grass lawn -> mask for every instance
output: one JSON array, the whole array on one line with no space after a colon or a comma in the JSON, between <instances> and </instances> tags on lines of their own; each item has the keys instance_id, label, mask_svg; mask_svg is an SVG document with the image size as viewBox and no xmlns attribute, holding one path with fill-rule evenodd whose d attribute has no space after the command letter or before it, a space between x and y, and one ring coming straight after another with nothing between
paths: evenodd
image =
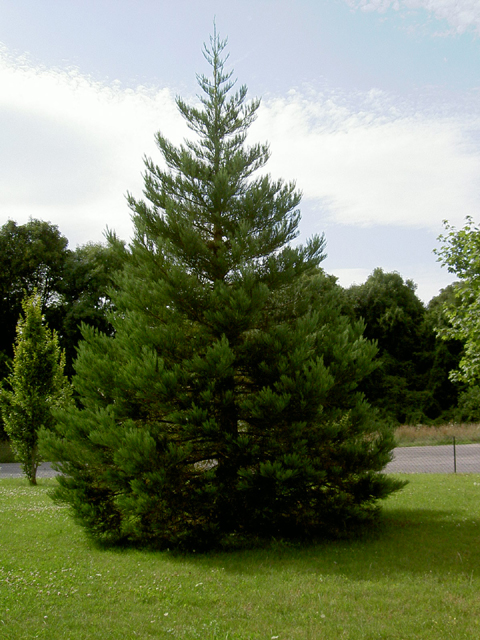
<instances>
[{"instance_id":1,"label":"grass lawn","mask_svg":"<svg viewBox=\"0 0 480 640\"><path fill-rule=\"evenodd\" d=\"M50 640L160 638L245 639L352 639L377 640L410 639L480 639L480 475L419 475L407 476L411 483L400 493L386 500L382 527L375 536L352 542L341 541L305 547L290 547L279 544L263 550L183 556L134 550L100 550L88 542L65 508L54 505L46 493L55 480L40 480L39 486L31 489L24 480L0 480L0 639L11 640L42 638Z\"/></svg>"}]
</instances>

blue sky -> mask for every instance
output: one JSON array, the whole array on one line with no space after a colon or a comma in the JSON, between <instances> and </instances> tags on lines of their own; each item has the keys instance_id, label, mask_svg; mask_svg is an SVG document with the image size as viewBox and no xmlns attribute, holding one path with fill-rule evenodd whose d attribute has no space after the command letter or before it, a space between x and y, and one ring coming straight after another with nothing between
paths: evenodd
<instances>
[{"instance_id":1,"label":"blue sky","mask_svg":"<svg viewBox=\"0 0 480 640\"><path fill-rule=\"evenodd\" d=\"M71 246L101 239L107 225L127 240L131 233L130 213L123 197L127 191L141 195L143 154L159 159L152 137L157 129L178 143L188 132L175 110L175 94L195 102L197 90L195 72L209 72L200 49L211 33L214 16L220 34L229 38L230 62L240 83L248 85L250 97L263 97L259 116L251 131L251 139L270 142L272 157L267 169L273 176L295 181L303 193L301 239L325 231L328 256L323 266L345 285L364 281L376 266L416 281L420 297L427 301L453 279L437 262L433 252L444 218L460 227L468 214L478 219L480 200L480 1L474 0L178 0L174 3L161 0L0 0L0 225L10 218L22 223L33 217L52 221L69 238Z\"/></svg>"}]
</instances>

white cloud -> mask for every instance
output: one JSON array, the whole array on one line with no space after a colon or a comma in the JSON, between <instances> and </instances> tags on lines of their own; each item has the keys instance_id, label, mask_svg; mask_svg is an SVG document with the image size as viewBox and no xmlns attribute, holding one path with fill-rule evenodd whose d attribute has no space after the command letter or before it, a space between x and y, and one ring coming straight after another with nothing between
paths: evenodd
<instances>
[{"instance_id":1,"label":"white cloud","mask_svg":"<svg viewBox=\"0 0 480 640\"><path fill-rule=\"evenodd\" d=\"M143 154L155 155L153 135L160 128L176 141L187 130L175 107L174 98L168 89L153 92L141 87L135 91L123 89L116 85L106 86L95 82L75 70L65 71L32 66L25 58L11 59L5 49L0 49L0 126L2 141L0 148L0 198L1 224L8 218L24 223L30 216L49 220L57 225L73 244L100 239L106 226L116 229L123 238L130 235L130 213L123 196L128 189L140 195L142 187Z\"/></svg>"},{"instance_id":2,"label":"white cloud","mask_svg":"<svg viewBox=\"0 0 480 640\"><path fill-rule=\"evenodd\" d=\"M361 96L350 96L350 102L340 94L303 96L293 91L288 98L265 101L254 130L256 137L270 139L272 152L270 169L275 176L295 178L305 197L320 204L324 214L334 222L362 225L384 224L428 228L439 232L443 218L458 222L468 215L477 216L480 205L478 178L480 171L480 149L473 144L471 136L480 130L480 122L477 117L463 114L446 116L419 112L407 105L394 106L390 97L377 90Z\"/></svg>"},{"instance_id":3,"label":"white cloud","mask_svg":"<svg viewBox=\"0 0 480 640\"><path fill-rule=\"evenodd\" d=\"M477 216L480 206L478 183L480 152L470 139L480 131L479 121L469 115L438 116L394 101L392 97L376 90L363 95L349 95L332 92L303 94L292 92L285 98L265 98L251 134L254 138L271 143L272 157L267 168L274 176L295 180L313 209L322 210L322 220L359 225L387 224L429 228L440 232L442 218L460 225L466 215ZM189 133L177 111L171 90L124 90L121 86L100 84L76 72L33 67L26 59L13 59L0 48L0 132L0 225L9 217L23 224L31 216L52 221L73 244L100 239L106 226L116 230L121 237L128 238L131 232L130 213L123 197L127 190L141 196L144 153L160 161L152 136L159 129L176 143ZM302 225L307 235L318 229L305 229L305 224L315 227L316 220L307 220Z\"/></svg>"},{"instance_id":4,"label":"white cloud","mask_svg":"<svg viewBox=\"0 0 480 640\"><path fill-rule=\"evenodd\" d=\"M471 27L480 34L480 4L479 0L344 0L348 5L355 8L359 8L366 12L371 11L377 11L384 14L389 8L396 11L409 10L417 10L422 9L432 13L438 20L446 20L451 26L454 32L462 33Z\"/></svg>"}]
</instances>

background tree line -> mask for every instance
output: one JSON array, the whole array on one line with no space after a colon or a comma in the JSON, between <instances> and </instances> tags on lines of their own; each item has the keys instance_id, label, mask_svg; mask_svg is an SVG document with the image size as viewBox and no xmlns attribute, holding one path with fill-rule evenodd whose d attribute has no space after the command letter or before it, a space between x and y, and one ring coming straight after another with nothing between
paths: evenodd
<instances>
[{"instance_id":1,"label":"background tree line","mask_svg":"<svg viewBox=\"0 0 480 640\"><path fill-rule=\"evenodd\" d=\"M71 378L77 346L81 338L81 324L85 323L107 334L111 332L107 313L111 305L109 289L112 285L112 275L121 265L121 256L109 244L89 243L72 250L68 248L68 240L55 225L48 222L32 219L22 226L10 220L0 228L0 382L8 375L12 364L17 323L22 311L22 301L36 291L40 297L42 314L48 327L56 332L60 347L66 354L66 372ZM5 436L0 417L0 438Z\"/></svg>"},{"instance_id":2,"label":"background tree line","mask_svg":"<svg viewBox=\"0 0 480 640\"><path fill-rule=\"evenodd\" d=\"M454 420L474 421L480 418L478 409L479 389L449 378L450 372L457 369L463 354L463 341L447 335L442 339L437 334L439 328L448 329L450 322L443 312L444 305L455 304L455 285L450 285L426 305L416 295L415 284L396 273L387 273L378 267L363 284L343 289L331 275L327 280L330 294L341 306L342 313L352 319L365 321L365 336L378 344L377 367L361 384L361 389L383 418L396 422L414 424ZM33 219L22 226L10 220L0 228L0 381L7 375L12 358L16 327L22 308L22 300L36 291L40 294L43 315L48 326L56 331L60 346L66 355L66 372L71 378L77 345L81 339L81 324L85 323L108 335L113 331L107 315L111 306L110 291L113 284L112 275L122 267L122 243L89 243L72 250L68 248L68 240L54 224Z\"/></svg>"}]
</instances>

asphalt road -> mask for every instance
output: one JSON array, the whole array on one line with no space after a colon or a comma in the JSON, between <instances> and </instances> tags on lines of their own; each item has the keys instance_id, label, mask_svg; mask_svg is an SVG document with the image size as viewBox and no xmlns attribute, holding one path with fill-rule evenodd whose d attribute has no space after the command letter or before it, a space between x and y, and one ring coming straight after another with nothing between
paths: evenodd
<instances>
[{"instance_id":1,"label":"asphalt road","mask_svg":"<svg viewBox=\"0 0 480 640\"><path fill-rule=\"evenodd\" d=\"M453 445L443 445L439 446L430 446L395 448L393 461L387 465L386 471L393 473L454 473L455 463ZM480 444L470 444L466 445L456 445L456 473L480 473ZM17 463L0 463L0 478L13 477L22 477L21 465ZM54 477L57 473L52 470L49 463L42 463L37 473L37 477Z\"/></svg>"},{"instance_id":2,"label":"asphalt road","mask_svg":"<svg viewBox=\"0 0 480 640\"><path fill-rule=\"evenodd\" d=\"M453 445L449 445L395 448L393 461L387 465L386 472L417 473L454 473L455 467L454 449ZM480 473L480 444L463 444L455 447L457 473Z\"/></svg>"},{"instance_id":3,"label":"asphalt road","mask_svg":"<svg viewBox=\"0 0 480 640\"><path fill-rule=\"evenodd\" d=\"M0 463L0 478L19 478L24 477L19 463ZM50 463L45 462L41 464L37 471L37 477L54 477L57 473L51 469Z\"/></svg>"}]
</instances>

